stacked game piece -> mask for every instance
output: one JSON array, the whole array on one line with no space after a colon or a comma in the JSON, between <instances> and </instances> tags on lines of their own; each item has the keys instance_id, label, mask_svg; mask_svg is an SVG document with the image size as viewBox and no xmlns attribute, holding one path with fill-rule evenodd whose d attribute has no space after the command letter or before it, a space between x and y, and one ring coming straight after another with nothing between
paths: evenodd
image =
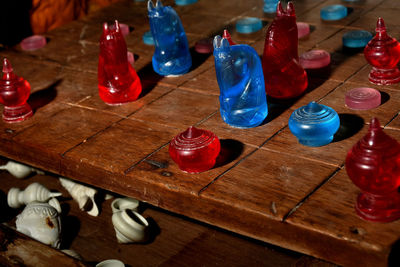
<instances>
[{"instance_id":1,"label":"stacked game piece","mask_svg":"<svg viewBox=\"0 0 400 267\"><path fill-rule=\"evenodd\" d=\"M312 101L307 105L295 110L290 117L289 122L289 129L297 138L300 143L307 146L317 147L329 144L333 139L334 134L337 132L340 126L340 122L339 117L336 111L329 107Z\"/></svg>"},{"instance_id":2,"label":"stacked game piece","mask_svg":"<svg viewBox=\"0 0 400 267\"><path fill-rule=\"evenodd\" d=\"M188 72L192 64L191 56L189 51L189 47L186 35L179 17L173 8L169 6L163 6L160 0L157 0L155 7L151 0L148 0L148 14L152 35L155 40L155 50L152 59L152 63L154 71L163 76L175 76L184 74Z\"/></svg>"},{"instance_id":3,"label":"stacked game piece","mask_svg":"<svg viewBox=\"0 0 400 267\"><path fill-rule=\"evenodd\" d=\"M4 106L4 108L2 116L4 121L8 123L14 123L23 121L27 119L33 115L32 109L27 102L29 97L31 88L29 83L24 79L14 74L13 69L8 59L4 58L3 63L3 75L0 81L0 101Z\"/></svg>"},{"instance_id":4,"label":"stacked game piece","mask_svg":"<svg viewBox=\"0 0 400 267\"><path fill-rule=\"evenodd\" d=\"M343 44L344 47L353 48L365 48L365 47L372 38L373 37L371 33L367 31L361 30L354 30L345 33L342 38Z\"/></svg>"},{"instance_id":5,"label":"stacked game piece","mask_svg":"<svg viewBox=\"0 0 400 267\"><path fill-rule=\"evenodd\" d=\"M243 128L249 128L257 126L261 124L267 116L268 112L264 82L261 64L258 54L253 48L247 45L236 45L230 46L229 41L217 35L214 39L214 50L215 66L217 79L220 89L220 110L223 120L228 124L234 127Z\"/></svg>"},{"instance_id":6,"label":"stacked game piece","mask_svg":"<svg viewBox=\"0 0 400 267\"><path fill-rule=\"evenodd\" d=\"M383 85L392 84L400 82L400 71L397 66L400 60L400 45L398 41L387 34L386 29L383 18L378 18L376 29L376 34L374 38L368 43L364 50L364 54L366 59L371 66L372 64L372 69L369 75L369 81L376 84Z\"/></svg>"},{"instance_id":7,"label":"stacked game piece","mask_svg":"<svg viewBox=\"0 0 400 267\"><path fill-rule=\"evenodd\" d=\"M278 5L279 0L264 0L263 11L266 13L275 13L277 8L277 3Z\"/></svg>"},{"instance_id":8,"label":"stacked game piece","mask_svg":"<svg viewBox=\"0 0 400 267\"><path fill-rule=\"evenodd\" d=\"M304 37L310 34L310 27L308 23L302 22L298 22L296 23L298 32L298 37L299 39Z\"/></svg>"},{"instance_id":9,"label":"stacked game piece","mask_svg":"<svg viewBox=\"0 0 400 267\"><path fill-rule=\"evenodd\" d=\"M263 57L263 66L265 82L265 86L267 94L275 98L285 99L297 97L303 93L306 89L308 84L307 75L305 71L299 63L298 50L298 36L295 12L292 2L288 3L286 12L284 11L280 2L278 2L277 15L267 31L265 42Z\"/></svg>"},{"instance_id":10,"label":"stacked game piece","mask_svg":"<svg viewBox=\"0 0 400 267\"><path fill-rule=\"evenodd\" d=\"M236 31L240 33L247 34L253 33L259 31L261 28L262 30L262 22L259 18L253 17L247 17L242 19L241 19L236 22Z\"/></svg>"},{"instance_id":11,"label":"stacked game piece","mask_svg":"<svg viewBox=\"0 0 400 267\"><path fill-rule=\"evenodd\" d=\"M366 220L381 222L388 222L396 220L400 218L400 195L398 191L400 180L400 170L399 166L400 158L400 145L396 140L384 133L377 118L372 118L368 132L361 140L356 143L348 153L346 160L346 170L349 177L353 183L362 190L357 199L356 210L358 215L362 218Z\"/></svg>"},{"instance_id":12,"label":"stacked game piece","mask_svg":"<svg viewBox=\"0 0 400 267\"><path fill-rule=\"evenodd\" d=\"M315 50L311 50L306 52L301 55L299 60L301 65L304 69L318 69L326 67L330 65L331 59L330 55L327 51L319 49Z\"/></svg>"},{"instance_id":13,"label":"stacked game piece","mask_svg":"<svg viewBox=\"0 0 400 267\"><path fill-rule=\"evenodd\" d=\"M366 110L371 109L378 107L381 103L381 95L379 91L375 89L366 87L362 87L358 88L355 88L347 92L345 96L345 102L346 106L352 109L362 110Z\"/></svg>"},{"instance_id":14,"label":"stacked game piece","mask_svg":"<svg viewBox=\"0 0 400 267\"><path fill-rule=\"evenodd\" d=\"M344 18L347 16L348 12L347 7L337 4L339 5L332 5L324 7L320 10L320 15L321 19L329 21L339 20Z\"/></svg>"},{"instance_id":15,"label":"stacked game piece","mask_svg":"<svg viewBox=\"0 0 400 267\"><path fill-rule=\"evenodd\" d=\"M220 142L217 136L212 132L191 126L185 131L174 137L170 143L169 149L169 153L171 157L178 165L181 170L190 173L197 173L206 171L210 169L215 165L216 159L220 151Z\"/></svg>"},{"instance_id":16,"label":"stacked game piece","mask_svg":"<svg viewBox=\"0 0 400 267\"><path fill-rule=\"evenodd\" d=\"M100 41L100 50L98 68L98 82L99 96L106 104L113 105L118 105L136 100L141 92L142 90L140 79L131 64L128 62L127 51L125 40L121 32L118 21L115 21L115 24L109 27L107 23L104 23L103 28L103 32Z\"/></svg>"}]
</instances>

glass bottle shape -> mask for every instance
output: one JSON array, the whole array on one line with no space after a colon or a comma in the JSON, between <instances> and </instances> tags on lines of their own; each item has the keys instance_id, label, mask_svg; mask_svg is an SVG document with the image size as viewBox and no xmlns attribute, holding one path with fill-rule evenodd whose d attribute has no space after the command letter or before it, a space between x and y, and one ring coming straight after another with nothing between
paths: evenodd
<instances>
[{"instance_id":1,"label":"glass bottle shape","mask_svg":"<svg viewBox=\"0 0 400 267\"><path fill-rule=\"evenodd\" d=\"M175 76L184 74L188 72L192 64L191 56L189 51L189 47L186 35L179 17L173 8L169 6L163 6L160 0L157 0L155 7L152 0L148 0L148 12L150 27L155 44L155 50L152 59L153 70L160 75L165 76Z\"/></svg>"},{"instance_id":2,"label":"glass bottle shape","mask_svg":"<svg viewBox=\"0 0 400 267\"><path fill-rule=\"evenodd\" d=\"M231 126L239 128L250 128L260 125L264 120L268 114L268 109L261 63L257 52L251 47L247 45L236 45L230 46L227 39L216 36L213 41L215 65L217 79L220 89L220 110L222 118L225 122Z\"/></svg>"},{"instance_id":3,"label":"glass bottle shape","mask_svg":"<svg viewBox=\"0 0 400 267\"><path fill-rule=\"evenodd\" d=\"M400 71L397 66L400 60L400 45L398 41L388 35L386 29L384 21L382 18L378 18L376 29L376 34L374 38L368 43L364 50L364 55L369 64L372 65L372 69L369 75L369 81L375 84L383 85L392 84L400 82Z\"/></svg>"},{"instance_id":4,"label":"glass bottle shape","mask_svg":"<svg viewBox=\"0 0 400 267\"><path fill-rule=\"evenodd\" d=\"M142 90L141 82L135 70L129 62L127 55L127 47L124 38L120 29L118 21L115 21L115 24L110 26L106 23L103 24L103 32L100 41L100 50L98 68L98 82L99 96L106 104L113 105L119 105L136 100L139 96Z\"/></svg>"},{"instance_id":5,"label":"glass bottle shape","mask_svg":"<svg viewBox=\"0 0 400 267\"><path fill-rule=\"evenodd\" d=\"M27 102L30 94L31 87L29 83L25 79L14 74L13 69L8 59L4 58L3 63L3 73L2 78L0 81L0 101L4 106L2 117L5 122L10 123L14 123L23 121L27 119L33 115L32 109Z\"/></svg>"},{"instance_id":6,"label":"glass bottle shape","mask_svg":"<svg viewBox=\"0 0 400 267\"><path fill-rule=\"evenodd\" d=\"M400 218L400 195L399 191L400 181L400 145L396 140L384 133L377 118L373 118L370 123L369 129L367 134L351 148L346 157L346 170L349 177L355 185L361 189L361 193L357 196L356 211L359 216L366 220L381 222L389 222Z\"/></svg>"},{"instance_id":7,"label":"glass bottle shape","mask_svg":"<svg viewBox=\"0 0 400 267\"><path fill-rule=\"evenodd\" d=\"M280 99L287 99L294 98L301 95L306 89L308 84L307 74L300 64L298 54L298 32L294 7L292 2L288 3L286 11L284 11L280 1L278 4L276 17L267 30L262 61L264 74L266 92L269 96Z\"/></svg>"},{"instance_id":8,"label":"glass bottle shape","mask_svg":"<svg viewBox=\"0 0 400 267\"><path fill-rule=\"evenodd\" d=\"M336 111L329 107L312 101L307 105L295 110L291 115L288 123L290 131L295 135L300 143L306 146L316 147L329 144L333 139L334 135L338 130L340 126L340 120Z\"/></svg>"},{"instance_id":9,"label":"glass bottle shape","mask_svg":"<svg viewBox=\"0 0 400 267\"><path fill-rule=\"evenodd\" d=\"M170 143L169 149L169 153L171 157L178 165L181 170L190 173L198 173L206 171L210 169L215 165L216 159L220 151L220 142L217 136L210 131L196 128L192 126L185 131L174 137Z\"/></svg>"}]
</instances>

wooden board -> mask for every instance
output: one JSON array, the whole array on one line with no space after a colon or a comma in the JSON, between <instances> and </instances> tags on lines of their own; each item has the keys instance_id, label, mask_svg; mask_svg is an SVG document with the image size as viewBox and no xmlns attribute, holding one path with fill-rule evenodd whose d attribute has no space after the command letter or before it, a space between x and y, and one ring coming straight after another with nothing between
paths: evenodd
<instances>
[{"instance_id":1,"label":"wooden board","mask_svg":"<svg viewBox=\"0 0 400 267\"><path fill-rule=\"evenodd\" d=\"M331 69L323 73L309 73L310 85L305 95L288 103L269 102L269 116L266 123L256 128L244 130L232 128L222 122L218 109L218 89L212 55L198 55L193 49L195 42L203 38L210 38L228 28L235 41L252 45L261 56L266 28L274 17L263 13L260 1L223 1L199 0L197 4L175 8L181 18L188 37L194 64L189 73L176 78L158 76L152 71L151 62L153 47L142 44L141 35L149 29L145 2L123 1L48 34L49 44L38 51L24 52L17 47L0 52L0 56L9 58L17 74L26 78L32 85L31 102L35 110L34 118L22 123L11 125L0 122L0 154L31 165L128 196L134 197L160 207L225 229L343 265L386 266L393 246L400 237L399 222L384 224L365 222L355 216L353 205L358 191L346 176L344 168L345 155L354 143L365 134L370 119L374 116L378 117L389 133L399 139L400 85L373 86L382 92L384 100L381 106L369 111L352 111L344 105L344 93L353 87L371 86L367 79L370 68L361 53L350 53L342 48L341 37L347 31L357 29L373 30L378 16L384 17L391 36L400 37L400 6L389 0L370 0L351 2L324 0L295 1L298 20L310 23L312 31L309 37L299 40L299 53L319 48L329 51L332 57ZM115 20L129 25L133 30L126 38L128 49L136 55L135 67L143 83L144 93L136 102L116 107L106 106L97 94L97 76L98 43L102 22ZM183 173L168 156L168 140L191 125L214 131L222 141L223 152L216 167L209 171L194 175ZM311 101L319 101L336 109L341 117L341 128L333 143L323 147L311 148L299 145L288 129L287 122L292 111ZM331 4L346 4L352 11L345 19L332 22L322 21L319 16L319 8ZM255 34L246 35L235 32L235 21L244 16L259 16L266 26ZM354 232L365 234L354 237ZM174 1L164 1L167 6Z\"/></svg>"}]
</instances>

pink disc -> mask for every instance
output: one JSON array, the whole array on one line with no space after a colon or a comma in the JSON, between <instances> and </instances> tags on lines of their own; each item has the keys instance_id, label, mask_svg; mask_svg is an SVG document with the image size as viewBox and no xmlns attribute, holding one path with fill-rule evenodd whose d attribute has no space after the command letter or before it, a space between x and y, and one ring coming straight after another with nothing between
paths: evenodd
<instances>
[{"instance_id":1,"label":"pink disc","mask_svg":"<svg viewBox=\"0 0 400 267\"><path fill-rule=\"evenodd\" d=\"M360 88L355 88L347 92L345 96L345 102L346 106L352 109L365 110L366 110L378 107L381 103L381 95L379 91L375 89L366 87L362 87Z\"/></svg>"},{"instance_id":2,"label":"pink disc","mask_svg":"<svg viewBox=\"0 0 400 267\"><path fill-rule=\"evenodd\" d=\"M40 35L33 35L22 40L20 44L22 49L24 50L31 51L36 50L45 46L47 42L45 37Z\"/></svg>"},{"instance_id":3,"label":"pink disc","mask_svg":"<svg viewBox=\"0 0 400 267\"><path fill-rule=\"evenodd\" d=\"M205 54L209 54L213 52L213 47L212 40L207 38L208 39L202 39L197 42L196 41L195 47L195 51L198 53Z\"/></svg>"},{"instance_id":4,"label":"pink disc","mask_svg":"<svg viewBox=\"0 0 400 267\"><path fill-rule=\"evenodd\" d=\"M129 26L125 24L120 23L119 25L121 30L122 35L125 36L129 34L130 30L129 31Z\"/></svg>"},{"instance_id":5,"label":"pink disc","mask_svg":"<svg viewBox=\"0 0 400 267\"><path fill-rule=\"evenodd\" d=\"M308 35L310 33L310 29L309 24L302 22L297 22L298 36L299 39L304 37Z\"/></svg>"},{"instance_id":6,"label":"pink disc","mask_svg":"<svg viewBox=\"0 0 400 267\"><path fill-rule=\"evenodd\" d=\"M302 54L299 59L300 61L301 66L305 69L317 69L325 67L329 65L331 61L330 55L327 51L323 50L312 50Z\"/></svg>"},{"instance_id":7,"label":"pink disc","mask_svg":"<svg viewBox=\"0 0 400 267\"><path fill-rule=\"evenodd\" d=\"M132 65L134 65L134 57L133 53L128 51L127 54L128 62Z\"/></svg>"}]
</instances>

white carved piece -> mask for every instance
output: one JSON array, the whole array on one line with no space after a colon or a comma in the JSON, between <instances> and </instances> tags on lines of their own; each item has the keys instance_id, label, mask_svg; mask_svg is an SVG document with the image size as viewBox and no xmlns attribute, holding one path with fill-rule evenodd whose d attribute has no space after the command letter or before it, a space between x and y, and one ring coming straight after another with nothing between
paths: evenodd
<instances>
[{"instance_id":1,"label":"white carved piece","mask_svg":"<svg viewBox=\"0 0 400 267\"><path fill-rule=\"evenodd\" d=\"M94 198L96 193L97 193L97 190L92 188L75 182L65 178L60 177L59 179L61 184L69 193L72 197L78 204L80 209L83 210L87 211L88 214L92 216L98 216L99 214L99 210ZM89 210L84 210L87 205L88 201L91 201L91 209Z\"/></svg>"},{"instance_id":2,"label":"white carved piece","mask_svg":"<svg viewBox=\"0 0 400 267\"><path fill-rule=\"evenodd\" d=\"M105 260L95 265L97 266L94 267L125 267L125 264L122 262L118 260L114 259L108 259L110 260Z\"/></svg>"},{"instance_id":3,"label":"white carved piece","mask_svg":"<svg viewBox=\"0 0 400 267\"><path fill-rule=\"evenodd\" d=\"M12 208L18 208L25 204L27 204L35 201L38 202L47 202L50 198L59 196L63 195L59 192L52 192L42 185L36 182L31 184L23 191L18 188L12 187L8 192L7 199L8 205Z\"/></svg>"},{"instance_id":4,"label":"white carved piece","mask_svg":"<svg viewBox=\"0 0 400 267\"><path fill-rule=\"evenodd\" d=\"M114 228L116 232L116 236L119 243L126 243L143 242L147 240L148 236L148 228L149 224L147 220L141 215L135 211L125 209L120 211L113 213L112 217L112 221Z\"/></svg>"},{"instance_id":5,"label":"white carved piece","mask_svg":"<svg viewBox=\"0 0 400 267\"><path fill-rule=\"evenodd\" d=\"M36 172L37 174L44 175L44 172L26 165L13 161L11 161L11 160L6 163L8 164L2 165L0 166L0 170L6 170L15 177L19 179L22 179L28 177L32 172Z\"/></svg>"},{"instance_id":6,"label":"white carved piece","mask_svg":"<svg viewBox=\"0 0 400 267\"><path fill-rule=\"evenodd\" d=\"M138 211L139 201L135 199L131 198L116 198L111 204L112 211L113 213L126 209L137 211Z\"/></svg>"}]
</instances>

